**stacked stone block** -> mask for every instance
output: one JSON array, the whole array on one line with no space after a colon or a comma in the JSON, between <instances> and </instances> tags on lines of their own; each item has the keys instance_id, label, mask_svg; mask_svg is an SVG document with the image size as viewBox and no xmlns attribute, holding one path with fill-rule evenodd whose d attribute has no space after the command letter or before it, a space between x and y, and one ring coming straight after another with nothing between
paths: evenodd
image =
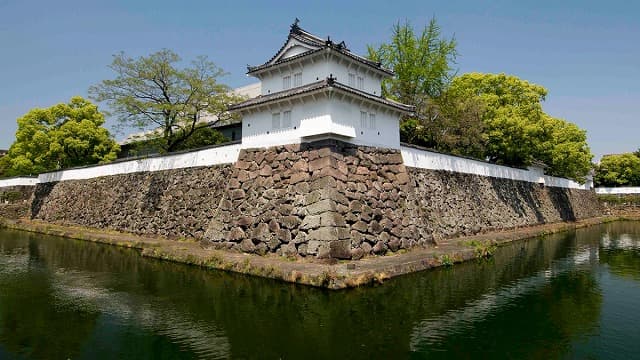
<instances>
[{"instance_id":1,"label":"stacked stone block","mask_svg":"<svg viewBox=\"0 0 640 360\"><path fill-rule=\"evenodd\" d=\"M268 149L251 149L242 151L231 175L227 191L223 197L205 236L205 240L217 247L260 253L275 252L280 254L340 258L359 258L367 254L380 254L431 242L429 231L415 201L407 197L410 193L409 176L398 151L357 146L337 141L328 140L320 142L273 147Z\"/></svg>"}]
</instances>

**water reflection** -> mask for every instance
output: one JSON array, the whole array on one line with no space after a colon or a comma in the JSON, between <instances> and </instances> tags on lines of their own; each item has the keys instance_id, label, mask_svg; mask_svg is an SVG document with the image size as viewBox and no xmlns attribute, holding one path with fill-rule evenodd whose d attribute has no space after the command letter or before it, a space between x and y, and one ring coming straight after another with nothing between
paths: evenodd
<instances>
[{"instance_id":1,"label":"water reflection","mask_svg":"<svg viewBox=\"0 0 640 360\"><path fill-rule=\"evenodd\" d=\"M607 357L606 349L597 342L608 336L605 319L614 319L617 326L621 326L618 317L612 315L610 284L603 273L607 268L614 275L636 280L640 272L637 254L640 229L639 223L618 223L519 243L500 249L491 261L474 262L445 269L404 276L377 287L331 292L261 279L210 271L142 258L131 250L18 232L0 232L0 357L61 358L414 358L488 357L507 358ZM631 341L616 348L619 353L640 343L640 337L626 336Z\"/></svg>"}]
</instances>

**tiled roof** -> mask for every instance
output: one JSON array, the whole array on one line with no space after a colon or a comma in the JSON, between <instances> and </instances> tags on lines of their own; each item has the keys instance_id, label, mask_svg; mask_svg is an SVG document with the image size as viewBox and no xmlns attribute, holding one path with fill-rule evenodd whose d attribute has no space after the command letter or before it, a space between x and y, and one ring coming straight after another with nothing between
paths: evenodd
<instances>
[{"instance_id":1,"label":"tiled roof","mask_svg":"<svg viewBox=\"0 0 640 360\"><path fill-rule=\"evenodd\" d=\"M348 49L344 41L336 44L329 38L325 40L318 37L300 28L295 21L291 26L288 38L282 46L273 57L263 64L258 66L248 66L248 75L283 63L292 61L320 51L325 49L329 49L354 60L374 68L389 75L395 75L392 71L381 66L381 63L372 61L366 58L353 53ZM293 38L316 49L311 50L288 58L273 62L276 58L285 48L291 38Z\"/></svg>"},{"instance_id":2,"label":"tiled roof","mask_svg":"<svg viewBox=\"0 0 640 360\"><path fill-rule=\"evenodd\" d=\"M415 110L413 106L400 103L362 91L335 81L335 78L330 77L322 80L298 87L266 95L262 95L228 107L231 111L243 109L272 102L313 92L320 91L330 88L336 89L343 92L348 93L354 96L367 99L396 109L405 112L411 112Z\"/></svg>"}]
</instances>

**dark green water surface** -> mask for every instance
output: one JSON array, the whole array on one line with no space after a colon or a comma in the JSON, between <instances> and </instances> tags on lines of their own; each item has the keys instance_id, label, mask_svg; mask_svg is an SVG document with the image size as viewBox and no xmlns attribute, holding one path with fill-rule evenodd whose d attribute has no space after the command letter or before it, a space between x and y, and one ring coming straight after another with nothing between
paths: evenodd
<instances>
[{"instance_id":1,"label":"dark green water surface","mask_svg":"<svg viewBox=\"0 0 640 360\"><path fill-rule=\"evenodd\" d=\"M132 250L22 232L0 230L0 358L42 359L175 359L179 358L352 359L490 358L535 359L575 358L580 359L640 359L640 222L619 222L518 243L499 249L491 260L460 264L451 268L419 273L393 279L381 286L334 292L262 279L212 271L144 258Z\"/></svg>"}]
</instances>

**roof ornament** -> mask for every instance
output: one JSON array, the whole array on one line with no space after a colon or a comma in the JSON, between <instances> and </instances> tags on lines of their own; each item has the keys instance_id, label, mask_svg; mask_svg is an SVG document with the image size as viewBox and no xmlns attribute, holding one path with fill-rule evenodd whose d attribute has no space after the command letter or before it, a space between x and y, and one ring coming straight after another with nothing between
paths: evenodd
<instances>
[{"instance_id":1,"label":"roof ornament","mask_svg":"<svg viewBox=\"0 0 640 360\"><path fill-rule=\"evenodd\" d=\"M343 41L341 41L338 45L338 49L341 49L348 50L348 49L345 42Z\"/></svg>"},{"instance_id":2,"label":"roof ornament","mask_svg":"<svg viewBox=\"0 0 640 360\"><path fill-rule=\"evenodd\" d=\"M296 32L301 29L300 28L298 24L299 24L300 20L296 17L292 25L290 26L291 30L289 31L294 32Z\"/></svg>"},{"instance_id":3,"label":"roof ornament","mask_svg":"<svg viewBox=\"0 0 640 360\"><path fill-rule=\"evenodd\" d=\"M327 39L325 43L328 45L332 45L333 43L329 35L328 37L327 35Z\"/></svg>"},{"instance_id":4,"label":"roof ornament","mask_svg":"<svg viewBox=\"0 0 640 360\"><path fill-rule=\"evenodd\" d=\"M327 79L327 84L329 85L333 85L334 83L334 82L338 79L334 77L332 73L331 73Z\"/></svg>"}]
</instances>

